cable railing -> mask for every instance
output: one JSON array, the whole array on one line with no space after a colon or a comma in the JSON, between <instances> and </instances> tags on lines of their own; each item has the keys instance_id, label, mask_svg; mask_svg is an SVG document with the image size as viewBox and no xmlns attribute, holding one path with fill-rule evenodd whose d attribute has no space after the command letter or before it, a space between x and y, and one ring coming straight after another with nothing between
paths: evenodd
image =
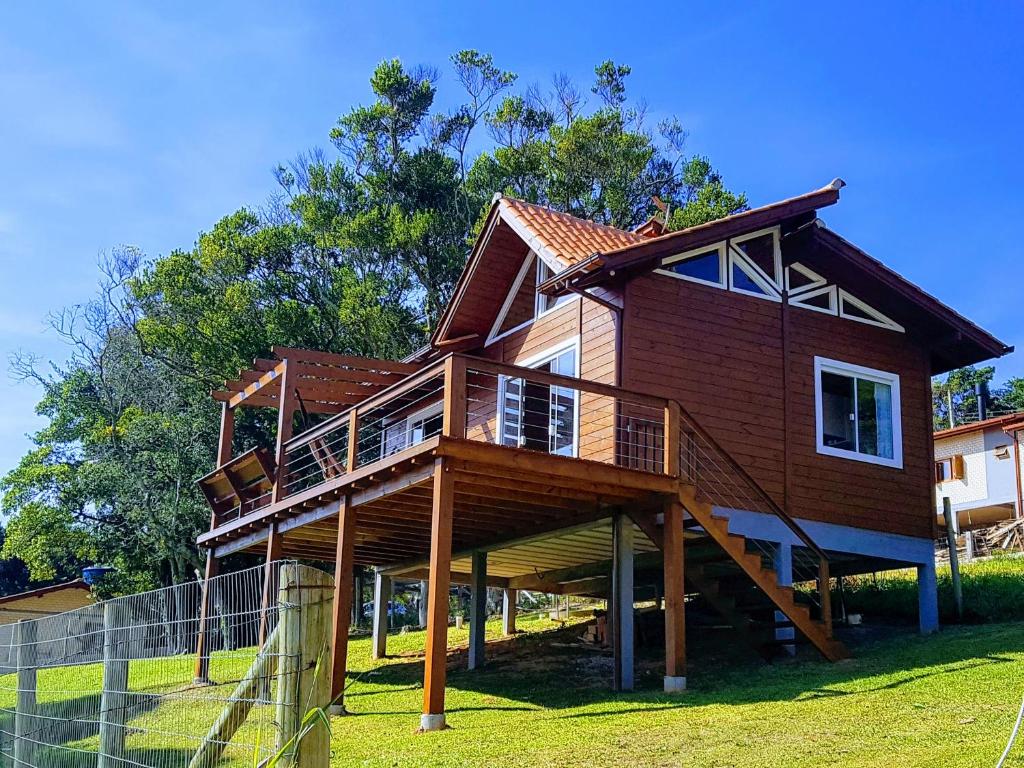
<instances>
[{"instance_id":1,"label":"cable railing","mask_svg":"<svg viewBox=\"0 0 1024 768\"><path fill-rule=\"evenodd\" d=\"M693 485L699 498L717 507L763 513L777 518L800 542L792 549L790 580L792 584L815 584L813 589L801 590L798 594L807 596L831 636L830 572L828 556L806 532L738 462L710 435L684 407L676 403L679 413L679 475L681 480ZM761 556L763 565L780 573L786 566L780 562L780 551L775 543L747 537L747 547Z\"/></svg>"},{"instance_id":2,"label":"cable railing","mask_svg":"<svg viewBox=\"0 0 1024 768\"><path fill-rule=\"evenodd\" d=\"M761 512L775 517L796 537L803 552L792 559L793 583L817 582L817 603L822 619L829 622L828 595L829 571L827 556L750 474L676 401L538 368L526 368L463 355L449 355L283 444L281 466L276 469L274 502L281 503L358 471L399 461L403 453L439 436L607 464L633 470L676 476L695 487L699 497L718 507ZM749 539L769 567L778 568L776 545ZM252 509L236 508L239 517L258 507L248 501ZM268 503L264 495L257 503Z\"/></svg>"}]
</instances>

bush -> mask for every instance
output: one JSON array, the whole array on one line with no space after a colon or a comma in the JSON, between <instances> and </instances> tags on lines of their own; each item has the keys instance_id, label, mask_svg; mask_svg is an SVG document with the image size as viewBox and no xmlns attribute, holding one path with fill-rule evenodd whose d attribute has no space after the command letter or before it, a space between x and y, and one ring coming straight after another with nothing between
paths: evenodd
<instances>
[{"instance_id":1,"label":"bush","mask_svg":"<svg viewBox=\"0 0 1024 768\"><path fill-rule=\"evenodd\" d=\"M968 622L1024 621L1024 555L998 555L989 559L960 564L960 568L964 605L964 620ZM917 620L918 602L916 570L908 569L844 578L844 593L848 613L862 613L868 619L880 617L902 620ZM950 569L948 565L937 569L940 620L948 623L956 620ZM834 595L833 604L838 606L838 595Z\"/></svg>"}]
</instances>

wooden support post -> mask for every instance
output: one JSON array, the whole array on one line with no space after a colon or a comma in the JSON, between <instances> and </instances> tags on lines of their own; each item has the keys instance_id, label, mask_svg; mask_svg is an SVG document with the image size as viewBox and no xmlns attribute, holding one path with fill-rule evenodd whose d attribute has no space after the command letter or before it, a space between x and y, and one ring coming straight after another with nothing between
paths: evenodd
<instances>
[{"instance_id":1,"label":"wooden support post","mask_svg":"<svg viewBox=\"0 0 1024 768\"><path fill-rule=\"evenodd\" d=\"M618 511L613 518L613 563L611 608L614 660L614 673L613 686L616 691L632 691L634 682L634 674L633 573L633 521L626 515Z\"/></svg>"},{"instance_id":2,"label":"wooden support post","mask_svg":"<svg viewBox=\"0 0 1024 768\"><path fill-rule=\"evenodd\" d=\"M964 611L962 589L959 570L958 556L956 540L954 514L950 499L947 495L942 500L947 541L949 549L951 576L957 619L962 620Z\"/></svg>"},{"instance_id":3,"label":"wooden support post","mask_svg":"<svg viewBox=\"0 0 1024 768\"><path fill-rule=\"evenodd\" d=\"M391 598L392 598L392 580L378 569L375 573L373 609L372 646L372 659L386 659L386 648Z\"/></svg>"},{"instance_id":4,"label":"wooden support post","mask_svg":"<svg viewBox=\"0 0 1024 768\"><path fill-rule=\"evenodd\" d=\"M14 729L13 766L35 766L36 739L33 733L39 727L36 722L37 706L37 626L35 621L20 620L14 628L17 672L17 687Z\"/></svg>"},{"instance_id":5,"label":"wooden support post","mask_svg":"<svg viewBox=\"0 0 1024 768\"><path fill-rule=\"evenodd\" d=\"M276 449L276 466L275 479L272 492L272 502L276 503L286 495L287 473L287 464L284 446L287 441L292 438L294 415L298 407L295 392L296 366L285 359L282 364L283 370L281 378Z\"/></svg>"},{"instance_id":6,"label":"wooden support post","mask_svg":"<svg viewBox=\"0 0 1024 768\"><path fill-rule=\"evenodd\" d=\"M363 625L364 615L365 584L364 577L364 572L362 566L354 566L353 575L352 621L354 627L359 628Z\"/></svg>"},{"instance_id":7,"label":"wooden support post","mask_svg":"<svg viewBox=\"0 0 1024 768\"><path fill-rule=\"evenodd\" d=\"M681 412L679 404L673 400L667 400L664 415L664 473L673 476L680 474L680 436Z\"/></svg>"},{"instance_id":8,"label":"wooden support post","mask_svg":"<svg viewBox=\"0 0 1024 768\"><path fill-rule=\"evenodd\" d=\"M419 626L426 629L428 612L427 608L429 595L429 582L426 580L419 581L420 587L418 611Z\"/></svg>"},{"instance_id":9,"label":"wooden support post","mask_svg":"<svg viewBox=\"0 0 1024 768\"><path fill-rule=\"evenodd\" d=\"M485 630L486 626L487 574L487 551L477 551L472 554L471 563L471 582L470 629L468 663L468 669L473 670L482 667L485 661Z\"/></svg>"},{"instance_id":10,"label":"wooden support post","mask_svg":"<svg viewBox=\"0 0 1024 768\"><path fill-rule=\"evenodd\" d=\"M104 604L102 689L99 720L98 768L120 768L124 761L126 711L129 667L129 631L123 613L124 608L121 601L113 600Z\"/></svg>"},{"instance_id":11,"label":"wooden support post","mask_svg":"<svg viewBox=\"0 0 1024 768\"><path fill-rule=\"evenodd\" d=\"M282 540L276 524L271 524L268 535L266 559L264 569L264 578L258 642L260 649L264 646L267 633L270 604L277 586L275 579L278 567L276 563L282 558Z\"/></svg>"},{"instance_id":12,"label":"wooden support post","mask_svg":"<svg viewBox=\"0 0 1024 768\"><path fill-rule=\"evenodd\" d=\"M212 580L216 578L219 572L219 561L214 555L212 549L207 551L207 559L201 596L200 614L197 637L196 652L193 685L206 685L210 683L209 673L210 657L209 636L211 632L210 621L210 612L213 585Z\"/></svg>"},{"instance_id":13,"label":"wooden support post","mask_svg":"<svg viewBox=\"0 0 1024 768\"><path fill-rule=\"evenodd\" d=\"M685 599L684 568L684 548L683 507L676 499L666 503L664 507L664 572L666 669L664 681L664 690L669 693L679 692L686 689Z\"/></svg>"},{"instance_id":14,"label":"wooden support post","mask_svg":"<svg viewBox=\"0 0 1024 768\"><path fill-rule=\"evenodd\" d=\"M331 687L330 696L331 704L330 709L332 715L345 714L344 695L347 673L347 653L353 595L353 571L355 528L355 512L346 496L339 503L338 530L336 548L334 598L333 602Z\"/></svg>"},{"instance_id":15,"label":"wooden support post","mask_svg":"<svg viewBox=\"0 0 1024 768\"><path fill-rule=\"evenodd\" d=\"M444 703L446 678L447 642L454 500L454 479L443 458L437 458L434 463L428 610L428 619L425 666L423 712L421 719L421 731L441 730L445 727Z\"/></svg>"},{"instance_id":16,"label":"wooden support post","mask_svg":"<svg viewBox=\"0 0 1024 768\"><path fill-rule=\"evenodd\" d=\"M330 732L319 722L299 740L303 718L310 709L328 706L330 698L331 681L326 661L330 650L328 626L332 600L332 584L328 575L319 570L292 564L282 565L280 574L278 652L278 677L276 713L278 728L278 749L285 749L281 767L330 768Z\"/></svg>"},{"instance_id":17,"label":"wooden support post","mask_svg":"<svg viewBox=\"0 0 1024 768\"><path fill-rule=\"evenodd\" d=\"M443 421L443 435L451 437L464 438L466 431L466 359L459 356L450 356L445 362Z\"/></svg>"},{"instance_id":18,"label":"wooden support post","mask_svg":"<svg viewBox=\"0 0 1024 768\"><path fill-rule=\"evenodd\" d=\"M348 440L346 466L348 472L354 471L358 465L358 445L359 441L358 414L358 409L354 406L349 414L348 429Z\"/></svg>"},{"instance_id":19,"label":"wooden support post","mask_svg":"<svg viewBox=\"0 0 1024 768\"><path fill-rule=\"evenodd\" d=\"M503 589L503 596L502 617L503 635L508 636L516 634L516 626L517 604L518 590L514 589Z\"/></svg>"},{"instance_id":20,"label":"wooden support post","mask_svg":"<svg viewBox=\"0 0 1024 768\"><path fill-rule=\"evenodd\" d=\"M211 580L219 574L219 562L211 549L207 551L207 556L200 609L200 617L197 635L196 652L196 661L194 671L194 685L204 685L209 683L209 623L211 597L209 585ZM217 466L221 467L231 459L234 427L234 411L225 401L222 406L220 430L217 457ZM218 522L215 512L211 516L210 530L215 529Z\"/></svg>"}]
</instances>

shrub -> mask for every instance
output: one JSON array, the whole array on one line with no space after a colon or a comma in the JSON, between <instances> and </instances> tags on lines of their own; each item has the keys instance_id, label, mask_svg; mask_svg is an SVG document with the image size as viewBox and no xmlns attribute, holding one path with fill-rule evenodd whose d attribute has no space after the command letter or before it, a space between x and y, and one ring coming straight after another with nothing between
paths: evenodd
<instances>
[{"instance_id":1,"label":"shrub","mask_svg":"<svg viewBox=\"0 0 1024 768\"><path fill-rule=\"evenodd\" d=\"M964 620L968 622L990 622L1024 620L1024 555L998 555L989 559L960 564L960 568L964 605ZM918 608L917 577L914 568L844 578L844 594L848 613L863 613L867 618L878 617L902 620L916 620ZM948 623L956 620L950 569L947 565L937 569L940 620ZM838 595L834 595L833 604L838 605Z\"/></svg>"}]
</instances>

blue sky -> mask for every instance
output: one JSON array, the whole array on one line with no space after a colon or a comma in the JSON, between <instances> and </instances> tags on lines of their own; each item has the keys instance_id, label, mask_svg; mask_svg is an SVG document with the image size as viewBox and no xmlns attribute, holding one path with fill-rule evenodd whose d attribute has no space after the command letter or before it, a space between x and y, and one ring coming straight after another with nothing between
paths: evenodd
<instances>
[{"instance_id":1,"label":"blue sky","mask_svg":"<svg viewBox=\"0 0 1024 768\"><path fill-rule=\"evenodd\" d=\"M690 131L689 151L709 155L733 188L746 191L754 205L807 191L840 176L849 182L840 204L822 214L830 226L1012 345L1024 343L1022 237L1014 230L1024 208L1021 126L1024 122L1024 69L1018 32L1024 27L1024 4L851 4L587 3L376 3L349 7L344 3L54 3L2 4L0 19L0 360L19 348L60 360L65 349L43 326L47 313L91 297L99 254L121 244L137 245L153 256L193 244L197 234L240 205L262 203L274 187L270 169L304 149L327 145L327 132L340 114L369 99L368 74L383 57L442 67L441 102L458 97L446 58L461 47L484 50L526 82L547 82L555 71L589 84L594 65L607 57L632 66L631 93L646 98L652 120L675 113ZM25 434L43 425L32 410L39 391L1 376L0 473L12 468L29 444ZM997 376L1024 375L1024 357L1016 354L999 362Z\"/></svg>"}]
</instances>

